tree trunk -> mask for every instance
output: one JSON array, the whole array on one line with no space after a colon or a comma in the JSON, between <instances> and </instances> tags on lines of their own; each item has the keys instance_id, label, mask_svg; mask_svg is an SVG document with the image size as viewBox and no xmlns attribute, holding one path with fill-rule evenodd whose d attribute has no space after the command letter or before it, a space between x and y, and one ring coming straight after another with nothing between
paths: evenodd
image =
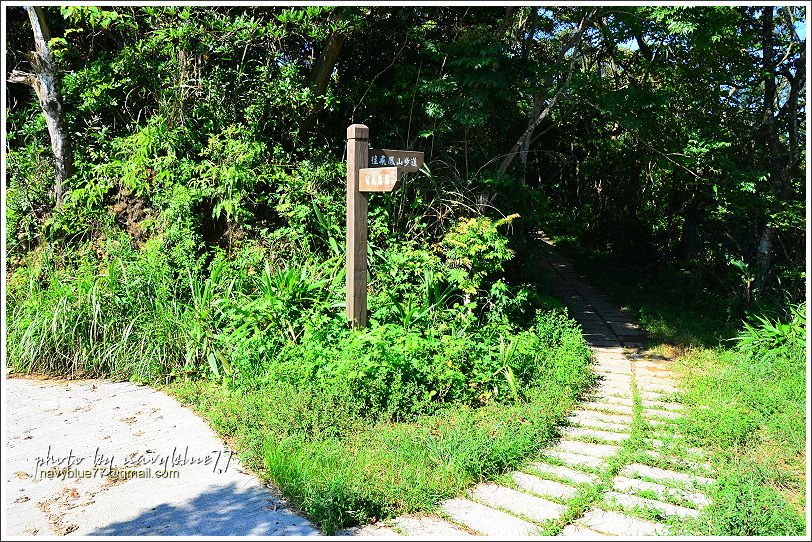
<instances>
[{"instance_id":1,"label":"tree trunk","mask_svg":"<svg viewBox=\"0 0 812 542\"><path fill-rule=\"evenodd\" d=\"M308 115L302 123L301 127L302 133L307 133L312 131L315 125L317 118L323 107L323 96L327 89L328 84L334 68L338 59L345 37L343 32L333 31L328 39L311 73L311 85L314 90L316 98L316 102Z\"/></svg>"},{"instance_id":2,"label":"tree trunk","mask_svg":"<svg viewBox=\"0 0 812 542\"><path fill-rule=\"evenodd\" d=\"M767 149L772 193L779 199L786 197L787 186L785 162L782 156L775 113L776 87L776 60L774 48L774 8L770 6L764 6L762 16L762 63L765 76L762 115L762 131L765 145ZM766 285L772 257L774 229L768 222L762 231L756 251L756 271L754 279L757 295L761 295ZM771 212L776 210L774 204Z\"/></svg>"},{"instance_id":3,"label":"tree trunk","mask_svg":"<svg viewBox=\"0 0 812 542\"><path fill-rule=\"evenodd\" d=\"M761 293L765 288L768 274L771 262L771 258L773 250L773 239L774 233L773 229L768 224L763 230L757 248L756 260L755 285L756 292Z\"/></svg>"},{"instance_id":4,"label":"tree trunk","mask_svg":"<svg viewBox=\"0 0 812 542\"><path fill-rule=\"evenodd\" d=\"M26 84L34 88L44 114L50 137L55 163L55 181L53 189L56 207L62 205L64 185L67 179L73 174L74 168L71 143L64 118L60 88L60 81L55 60L48 44L50 34L42 8L25 6L32 26L36 51L28 55L34 70L33 74L20 72L16 70L12 71L9 77L9 82Z\"/></svg>"}]
</instances>

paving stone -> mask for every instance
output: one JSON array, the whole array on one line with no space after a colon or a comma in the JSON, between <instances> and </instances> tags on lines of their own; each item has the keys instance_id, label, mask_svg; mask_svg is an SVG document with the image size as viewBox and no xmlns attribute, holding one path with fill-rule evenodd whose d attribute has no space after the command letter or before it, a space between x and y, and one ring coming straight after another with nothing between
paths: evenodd
<instances>
[{"instance_id":1,"label":"paving stone","mask_svg":"<svg viewBox=\"0 0 812 542\"><path fill-rule=\"evenodd\" d=\"M556 481L544 479L533 475L520 472L515 472L511 475L514 481L520 489L530 492L543 497L545 496L554 498L567 499L571 497L577 492L576 488Z\"/></svg>"},{"instance_id":2,"label":"paving stone","mask_svg":"<svg viewBox=\"0 0 812 542\"><path fill-rule=\"evenodd\" d=\"M494 509L487 506L464 499L451 499L443 502L441 506L442 511L449 515L453 520L473 530L488 536L497 536L505 538L513 536L532 536L538 533L538 526L509 514Z\"/></svg>"},{"instance_id":3,"label":"paving stone","mask_svg":"<svg viewBox=\"0 0 812 542\"><path fill-rule=\"evenodd\" d=\"M607 412L619 413L629 415L633 412L631 407L607 403L593 402L585 402L580 405L581 408L586 409Z\"/></svg>"},{"instance_id":4,"label":"paving stone","mask_svg":"<svg viewBox=\"0 0 812 542\"><path fill-rule=\"evenodd\" d=\"M660 377L673 378L675 373L668 367L648 364L642 364L638 362L632 362L635 371L637 375L653 377Z\"/></svg>"},{"instance_id":5,"label":"paving stone","mask_svg":"<svg viewBox=\"0 0 812 542\"><path fill-rule=\"evenodd\" d=\"M615 396L619 396L629 398L633 398L632 388L631 386L610 384L604 383L596 387L594 393L596 396L601 394Z\"/></svg>"},{"instance_id":6,"label":"paving stone","mask_svg":"<svg viewBox=\"0 0 812 542\"><path fill-rule=\"evenodd\" d=\"M658 401L662 400L666 397L672 395L671 393L663 392L650 391L643 389L639 389L638 392L642 400L651 400Z\"/></svg>"},{"instance_id":7,"label":"paving stone","mask_svg":"<svg viewBox=\"0 0 812 542\"><path fill-rule=\"evenodd\" d=\"M606 403L613 404L617 404L630 407L633 407L634 401L631 396L623 397L608 394L599 398L595 398L594 402Z\"/></svg>"},{"instance_id":8,"label":"paving stone","mask_svg":"<svg viewBox=\"0 0 812 542\"><path fill-rule=\"evenodd\" d=\"M630 361L625 357L623 348L619 347L597 347L592 350L597 354L609 356L613 356Z\"/></svg>"},{"instance_id":9,"label":"paving stone","mask_svg":"<svg viewBox=\"0 0 812 542\"><path fill-rule=\"evenodd\" d=\"M682 413L678 412L652 409L648 408L643 408L643 417L648 419L655 418L673 420L684 417Z\"/></svg>"},{"instance_id":10,"label":"paving stone","mask_svg":"<svg viewBox=\"0 0 812 542\"><path fill-rule=\"evenodd\" d=\"M673 450L683 452L691 457L685 458L690 461L692 457L700 460L707 457L707 453L702 449L694 447L685 447L683 439L672 434L665 433L661 438L665 440L654 438L648 438L644 439L645 442L654 448L670 451Z\"/></svg>"},{"instance_id":11,"label":"paving stone","mask_svg":"<svg viewBox=\"0 0 812 542\"><path fill-rule=\"evenodd\" d=\"M408 536L435 537L471 537L472 535L466 531L438 517L432 516L401 516L391 522L392 526L406 534Z\"/></svg>"},{"instance_id":12,"label":"paving stone","mask_svg":"<svg viewBox=\"0 0 812 542\"><path fill-rule=\"evenodd\" d=\"M643 440L654 448L664 448L668 450L674 449L684 451L688 454L701 458L707 457L707 452L701 448L691 447L686 447L687 442L685 437L676 432L666 431L659 431L654 434L654 438L647 438Z\"/></svg>"},{"instance_id":13,"label":"paving stone","mask_svg":"<svg viewBox=\"0 0 812 542\"><path fill-rule=\"evenodd\" d=\"M626 414L612 413L607 413L591 410L578 410L573 413L571 417L576 420L597 420L609 423L626 426L630 426L632 422L632 417Z\"/></svg>"},{"instance_id":14,"label":"paving stone","mask_svg":"<svg viewBox=\"0 0 812 542\"><path fill-rule=\"evenodd\" d=\"M662 384L650 383L644 383L638 382L638 388L651 392L658 392L664 394L668 394L675 393L679 392L679 389L675 387Z\"/></svg>"},{"instance_id":15,"label":"paving stone","mask_svg":"<svg viewBox=\"0 0 812 542\"><path fill-rule=\"evenodd\" d=\"M700 492L691 491L667 486L634 478L630 478L623 476L617 476L612 480L614 489L621 492L631 492L650 491L662 498L680 499L692 503L696 506L701 508L710 504L710 499Z\"/></svg>"},{"instance_id":16,"label":"paving stone","mask_svg":"<svg viewBox=\"0 0 812 542\"><path fill-rule=\"evenodd\" d=\"M558 518L566 508L565 506L519 491L495 484L480 484L470 492L472 498L489 506L506 510L514 514L519 514L535 522L542 523L548 520Z\"/></svg>"},{"instance_id":17,"label":"paving stone","mask_svg":"<svg viewBox=\"0 0 812 542\"><path fill-rule=\"evenodd\" d=\"M621 474L628 477L644 477L660 481L672 481L687 484L711 484L716 481L711 478L685 473L660 468L641 464L631 464L626 466L622 469Z\"/></svg>"},{"instance_id":18,"label":"paving stone","mask_svg":"<svg viewBox=\"0 0 812 542\"><path fill-rule=\"evenodd\" d=\"M586 337L584 337L588 345L592 346L603 347L610 347L619 345L621 343L617 340L590 340Z\"/></svg>"},{"instance_id":19,"label":"paving stone","mask_svg":"<svg viewBox=\"0 0 812 542\"><path fill-rule=\"evenodd\" d=\"M673 421L653 418L647 418L643 420L653 427L660 427L668 425L673 423Z\"/></svg>"},{"instance_id":20,"label":"paving stone","mask_svg":"<svg viewBox=\"0 0 812 542\"><path fill-rule=\"evenodd\" d=\"M617 433L627 432L631 429L628 425L624 425L605 422L595 419L584 418L580 421L576 419L571 419L570 423L578 425L576 426L594 428Z\"/></svg>"},{"instance_id":21,"label":"paving stone","mask_svg":"<svg viewBox=\"0 0 812 542\"><path fill-rule=\"evenodd\" d=\"M708 472L713 471L713 466L707 462L695 461L691 459L679 457L660 452L656 450L646 450L645 453L649 456L656 460L664 460L675 465L675 467L684 470L702 470Z\"/></svg>"},{"instance_id":22,"label":"paving stone","mask_svg":"<svg viewBox=\"0 0 812 542\"><path fill-rule=\"evenodd\" d=\"M601 538L606 538L609 536L575 524L569 524L556 536L571 538L577 540L581 540Z\"/></svg>"},{"instance_id":23,"label":"paving stone","mask_svg":"<svg viewBox=\"0 0 812 542\"><path fill-rule=\"evenodd\" d=\"M631 388L632 384L632 379L623 375L613 374L605 375L599 382L599 386L622 387L627 387Z\"/></svg>"},{"instance_id":24,"label":"paving stone","mask_svg":"<svg viewBox=\"0 0 812 542\"><path fill-rule=\"evenodd\" d=\"M596 355L594 359L593 367L605 370L611 373L620 375L630 377L633 371L632 365L628 360L617 358L613 356L600 355Z\"/></svg>"},{"instance_id":25,"label":"paving stone","mask_svg":"<svg viewBox=\"0 0 812 542\"><path fill-rule=\"evenodd\" d=\"M603 402L603 399L610 397L633 398L631 389L624 390L614 389L605 389L596 394L592 400L594 402ZM609 414L624 414L617 412L613 412Z\"/></svg>"},{"instance_id":26,"label":"paving stone","mask_svg":"<svg viewBox=\"0 0 812 542\"><path fill-rule=\"evenodd\" d=\"M598 479L595 475L591 474L564 466L558 465L552 465L545 463L538 462L528 465L535 471L557 477L571 482L575 484L592 484L597 483Z\"/></svg>"},{"instance_id":27,"label":"paving stone","mask_svg":"<svg viewBox=\"0 0 812 542\"><path fill-rule=\"evenodd\" d=\"M370 525L356 526L336 532L336 536L350 536L373 537L383 536L388 537L403 537L402 534L382 524L368 524Z\"/></svg>"},{"instance_id":28,"label":"paving stone","mask_svg":"<svg viewBox=\"0 0 812 542\"><path fill-rule=\"evenodd\" d=\"M662 384L672 386L677 386L678 382L671 376L669 376L658 374L656 375L648 374L645 372L638 372L635 367L635 375L638 379L638 380L648 384Z\"/></svg>"},{"instance_id":29,"label":"paving stone","mask_svg":"<svg viewBox=\"0 0 812 542\"><path fill-rule=\"evenodd\" d=\"M631 376L631 372L630 369L617 366L606 365L600 364L593 364L592 367L593 371L599 375L605 377L613 375Z\"/></svg>"},{"instance_id":30,"label":"paving stone","mask_svg":"<svg viewBox=\"0 0 812 542\"><path fill-rule=\"evenodd\" d=\"M684 405L677 403L647 400L643 398L642 403L644 408L651 409L661 410L676 411L680 411L684 409Z\"/></svg>"},{"instance_id":31,"label":"paving stone","mask_svg":"<svg viewBox=\"0 0 812 542\"><path fill-rule=\"evenodd\" d=\"M655 390L660 389L676 390L678 386L677 383L670 379L643 377L636 375L636 380L639 387Z\"/></svg>"},{"instance_id":32,"label":"paving stone","mask_svg":"<svg viewBox=\"0 0 812 542\"><path fill-rule=\"evenodd\" d=\"M632 373L623 372L623 369L611 367L593 366L594 371L598 377L596 381L597 387L611 386L612 387L626 387L631 388L631 381L629 380L622 382L618 380L614 380L618 377L630 377Z\"/></svg>"},{"instance_id":33,"label":"paving stone","mask_svg":"<svg viewBox=\"0 0 812 542\"><path fill-rule=\"evenodd\" d=\"M635 518L621 513L608 511L597 509L593 509L586 512L576 523L598 532L623 536L646 536L667 534L667 528L665 525Z\"/></svg>"},{"instance_id":34,"label":"paving stone","mask_svg":"<svg viewBox=\"0 0 812 542\"><path fill-rule=\"evenodd\" d=\"M602 439L606 441L619 442L626 440L629 436L628 434L599 430L574 427L567 427L562 432L570 438L595 438Z\"/></svg>"},{"instance_id":35,"label":"paving stone","mask_svg":"<svg viewBox=\"0 0 812 542\"><path fill-rule=\"evenodd\" d=\"M628 494L611 491L604 494L604 499L608 502L615 502L624 507L631 508L635 507L650 508L657 510L667 515L673 515L683 517L696 517L700 514L698 510L675 505L659 501Z\"/></svg>"},{"instance_id":36,"label":"paving stone","mask_svg":"<svg viewBox=\"0 0 812 542\"><path fill-rule=\"evenodd\" d=\"M599 347L591 347L596 363L601 364L622 367L632 369L634 365L623 353L622 351L614 352L607 352L603 349Z\"/></svg>"},{"instance_id":37,"label":"paving stone","mask_svg":"<svg viewBox=\"0 0 812 542\"><path fill-rule=\"evenodd\" d=\"M600 347L591 347L596 364L616 367L633 370L634 366L632 362L621 352L614 352L608 353L604 351L601 351Z\"/></svg>"},{"instance_id":38,"label":"paving stone","mask_svg":"<svg viewBox=\"0 0 812 542\"><path fill-rule=\"evenodd\" d=\"M602 458L610 457L616 454L618 450L618 446L590 443L563 439L553 448L558 451L573 453Z\"/></svg>"},{"instance_id":39,"label":"paving stone","mask_svg":"<svg viewBox=\"0 0 812 542\"><path fill-rule=\"evenodd\" d=\"M591 456L555 450L548 450L543 453L548 456L558 459L571 466L583 466L595 468L601 468L605 465L603 459Z\"/></svg>"}]
</instances>

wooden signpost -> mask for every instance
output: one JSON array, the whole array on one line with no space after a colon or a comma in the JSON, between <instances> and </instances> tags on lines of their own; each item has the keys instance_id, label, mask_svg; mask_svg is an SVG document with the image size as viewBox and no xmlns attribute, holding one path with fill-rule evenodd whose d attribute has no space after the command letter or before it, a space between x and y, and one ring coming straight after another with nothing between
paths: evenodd
<instances>
[{"instance_id":1,"label":"wooden signpost","mask_svg":"<svg viewBox=\"0 0 812 542\"><path fill-rule=\"evenodd\" d=\"M387 167L383 168L362 168L359 172L359 190L362 192L390 192L397 188L400 181L401 168L395 167Z\"/></svg>"},{"instance_id":2,"label":"wooden signpost","mask_svg":"<svg viewBox=\"0 0 812 542\"><path fill-rule=\"evenodd\" d=\"M368 209L367 192L390 192L396 189L401 182L402 172L417 172L423 166L423 152L382 149L369 149L369 128L362 124L352 124L347 131L347 142L346 273L346 316L354 328L365 327L367 322L367 213Z\"/></svg>"},{"instance_id":3,"label":"wooden signpost","mask_svg":"<svg viewBox=\"0 0 812 542\"><path fill-rule=\"evenodd\" d=\"M424 152L383 149L370 149L368 152L368 167L374 168L377 167L397 167L404 172L416 172L422 169Z\"/></svg>"}]
</instances>

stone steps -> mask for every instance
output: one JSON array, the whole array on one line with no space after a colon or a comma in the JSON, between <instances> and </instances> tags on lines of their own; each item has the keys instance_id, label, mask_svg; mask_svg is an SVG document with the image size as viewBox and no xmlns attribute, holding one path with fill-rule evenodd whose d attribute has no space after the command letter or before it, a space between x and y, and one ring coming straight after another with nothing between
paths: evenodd
<instances>
[{"instance_id":1,"label":"stone steps","mask_svg":"<svg viewBox=\"0 0 812 542\"><path fill-rule=\"evenodd\" d=\"M391 524L394 529L403 533L408 536L439 537L473 537L470 533L440 518L433 516L402 516L392 521Z\"/></svg>"},{"instance_id":2,"label":"stone steps","mask_svg":"<svg viewBox=\"0 0 812 542\"><path fill-rule=\"evenodd\" d=\"M628 439L629 435L624 433L618 433L609 431L576 427L568 427L561 431L568 439L591 439L591 438L620 443Z\"/></svg>"},{"instance_id":3,"label":"stone steps","mask_svg":"<svg viewBox=\"0 0 812 542\"><path fill-rule=\"evenodd\" d=\"M582 517L576 520L575 524L602 534L629 537L660 535L668 535L668 530L665 525L633 517L622 513L594 508L585 513Z\"/></svg>"},{"instance_id":4,"label":"stone steps","mask_svg":"<svg viewBox=\"0 0 812 542\"><path fill-rule=\"evenodd\" d=\"M553 465L538 462L528 465L534 472L553 476L559 479L568 481L572 484L593 484L597 483L598 479L595 475L571 468L565 466Z\"/></svg>"},{"instance_id":5,"label":"stone steps","mask_svg":"<svg viewBox=\"0 0 812 542\"><path fill-rule=\"evenodd\" d=\"M531 474L520 472L514 472L512 475L512 480L520 489L534 494L538 496L559 499L568 499L576 494L577 488L557 481L545 479ZM595 483L596 477L575 471L572 472L577 476L582 476L582 483ZM559 468L564 469L564 467Z\"/></svg>"},{"instance_id":6,"label":"stone steps","mask_svg":"<svg viewBox=\"0 0 812 542\"><path fill-rule=\"evenodd\" d=\"M455 498L443 502L441 506L442 512L455 522L461 524L474 531L487 536L514 537L535 536L540 528L534 524L507 513L503 512L482 504L465 499Z\"/></svg>"},{"instance_id":7,"label":"stone steps","mask_svg":"<svg viewBox=\"0 0 812 542\"><path fill-rule=\"evenodd\" d=\"M659 499L672 500L677 500L689 502L697 508L701 508L710 504L710 500L703 494L699 492L670 487L664 485L633 478L628 478L624 476L616 476L612 481L612 486L615 491L634 494L639 492L646 491L657 495Z\"/></svg>"},{"instance_id":8,"label":"stone steps","mask_svg":"<svg viewBox=\"0 0 812 542\"><path fill-rule=\"evenodd\" d=\"M565 506L519 491L494 484L481 484L469 493L472 499L495 509L501 509L512 514L524 517L536 523L541 523L558 518L566 510Z\"/></svg>"},{"instance_id":9,"label":"stone steps","mask_svg":"<svg viewBox=\"0 0 812 542\"><path fill-rule=\"evenodd\" d=\"M634 508L636 507L656 510L668 516L672 515L682 517L696 517L700 514L698 510L675 505L660 501L629 494L611 491L604 494L604 501L608 504L616 503L625 508Z\"/></svg>"},{"instance_id":10,"label":"stone steps","mask_svg":"<svg viewBox=\"0 0 812 542\"><path fill-rule=\"evenodd\" d=\"M625 466L621 471L622 475L628 477L644 477L659 481L667 481L676 482L690 486L703 485L710 485L716 481L712 478L665 469L642 464L631 464Z\"/></svg>"},{"instance_id":11,"label":"stone steps","mask_svg":"<svg viewBox=\"0 0 812 542\"><path fill-rule=\"evenodd\" d=\"M545 455L563 462L566 466L575 467L586 467L595 469L599 469L603 468L605 463L603 459L581 454L554 450L545 451Z\"/></svg>"}]
</instances>

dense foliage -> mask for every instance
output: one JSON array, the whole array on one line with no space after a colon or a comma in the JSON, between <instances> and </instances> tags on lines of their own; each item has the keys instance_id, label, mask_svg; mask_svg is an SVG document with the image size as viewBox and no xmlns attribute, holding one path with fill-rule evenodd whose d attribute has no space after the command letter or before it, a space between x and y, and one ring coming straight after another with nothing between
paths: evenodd
<instances>
[{"instance_id":1,"label":"dense foliage","mask_svg":"<svg viewBox=\"0 0 812 542\"><path fill-rule=\"evenodd\" d=\"M20 85L9 85L9 195L7 240L13 269L29 250L49 241L78 241L105 225L128 229L136 244L160 236L177 268L217 245L231 251L250 240L271 238L293 250L307 241L340 242L341 214L334 204L341 187L334 165L342 159L344 127L362 121L371 126L373 144L425 150L433 179L415 179L401 195L375 205L374 243L383 244L392 232L425 233L436 240L436 229L447 228L449 214L503 201L505 192L529 184L554 200L581 241L654 269L674 262L692 278L693 288L711 288L739 298L742 306L755 300L798 301L803 288L803 180L805 125L805 22L801 8L724 7L504 8L379 7L237 8L127 8L106 10L78 7L46 9L53 35L52 46L62 68L65 111L74 141L76 166L64 208L52 209L46 132L33 93ZM22 11L9 7L9 67L18 65L31 37ZM505 185L493 185L496 171L506 171ZM313 204L327 221L314 219Z\"/></svg>"}]
</instances>

